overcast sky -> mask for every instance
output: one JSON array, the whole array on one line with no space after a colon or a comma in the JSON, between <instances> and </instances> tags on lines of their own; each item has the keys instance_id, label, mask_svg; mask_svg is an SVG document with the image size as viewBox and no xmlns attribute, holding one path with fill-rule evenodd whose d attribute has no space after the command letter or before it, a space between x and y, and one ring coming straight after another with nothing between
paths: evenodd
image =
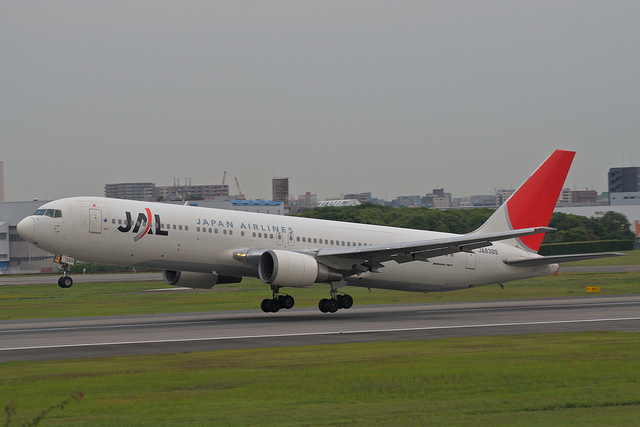
<instances>
[{"instance_id":1,"label":"overcast sky","mask_svg":"<svg viewBox=\"0 0 640 427\"><path fill-rule=\"evenodd\" d=\"M190 177L193 184L219 184L226 169L229 184L236 176L247 198L271 198L271 177L288 175L293 196L310 191L321 199L351 192L373 192L373 196L390 199L398 195L423 195L440 186L457 196L492 193L496 188L518 186L556 147L578 151L566 186L607 191L606 173L610 167L640 166L640 1L344 1L0 1L0 161L4 161L5 201L48 199L80 195L104 195L104 183L147 182L172 186L174 177Z\"/></svg>"}]
</instances>

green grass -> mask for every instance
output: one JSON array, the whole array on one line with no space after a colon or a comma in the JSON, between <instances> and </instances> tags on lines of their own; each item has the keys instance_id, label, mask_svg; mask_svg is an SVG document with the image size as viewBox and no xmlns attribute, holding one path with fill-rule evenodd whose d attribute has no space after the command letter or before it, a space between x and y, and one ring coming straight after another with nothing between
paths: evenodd
<instances>
[{"instance_id":1,"label":"green grass","mask_svg":"<svg viewBox=\"0 0 640 427\"><path fill-rule=\"evenodd\" d=\"M15 421L24 422L42 409L61 401L77 390L86 396L80 403L72 402L63 410L52 411L45 425L296 425L517 425L522 426L573 425L592 426L615 425L636 425L640 415L640 333L595 332L591 333L439 339L408 342L390 342L204 352L196 353L33 362L11 362L0 364L2 379L0 403L13 399L18 405Z\"/></svg>"},{"instance_id":2,"label":"green grass","mask_svg":"<svg viewBox=\"0 0 640 427\"><path fill-rule=\"evenodd\" d=\"M626 256L615 257L594 259L590 260L567 263L563 263L562 266L600 266L623 265L640 265L640 250L633 251L620 252L626 254Z\"/></svg>"},{"instance_id":3,"label":"green grass","mask_svg":"<svg viewBox=\"0 0 640 427\"><path fill-rule=\"evenodd\" d=\"M240 284L217 286L210 290L173 291L169 292L143 292L168 286L163 282L123 283L78 283L68 289L61 289L56 284L44 285L0 286L0 320L40 318L143 314L229 310L259 309L260 300L271 296L268 286L256 279L246 279ZM343 289L353 296L357 305L397 303L416 303L493 300L576 296L587 295L585 287L600 286L600 295L640 293L640 273L618 273L577 273L553 275L506 283L504 289L494 285L449 292L429 293L430 294L371 289L348 287ZM316 307L319 299L328 297L328 285L319 284L307 289L290 288L286 289L296 299L296 307Z\"/></svg>"}]
</instances>

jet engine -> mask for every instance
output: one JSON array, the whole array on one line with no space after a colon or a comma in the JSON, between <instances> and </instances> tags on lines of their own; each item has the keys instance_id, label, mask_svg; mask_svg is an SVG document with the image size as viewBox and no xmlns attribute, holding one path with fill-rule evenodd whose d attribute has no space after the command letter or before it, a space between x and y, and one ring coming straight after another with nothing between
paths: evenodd
<instances>
[{"instance_id":1,"label":"jet engine","mask_svg":"<svg viewBox=\"0 0 640 427\"><path fill-rule=\"evenodd\" d=\"M264 282L276 286L303 287L308 287L315 283L323 283L339 281L343 278L342 274L322 264L319 264L315 258L309 255L296 252L280 250L267 250L260 257L258 268L259 278Z\"/></svg>"},{"instance_id":2,"label":"jet engine","mask_svg":"<svg viewBox=\"0 0 640 427\"><path fill-rule=\"evenodd\" d=\"M166 283L172 286L176 286L192 288L207 289L211 289L214 285L219 284L237 283L241 282L242 278L241 276L218 275L213 273L205 273L167 270L163 270L163 277Z\"/></svg>"}]
</instances>

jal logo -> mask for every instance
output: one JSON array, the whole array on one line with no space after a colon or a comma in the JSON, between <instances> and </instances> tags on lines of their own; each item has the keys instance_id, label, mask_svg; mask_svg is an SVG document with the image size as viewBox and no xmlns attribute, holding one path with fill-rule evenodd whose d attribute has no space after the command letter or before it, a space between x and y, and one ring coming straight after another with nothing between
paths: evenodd
<instances>
[{"instance_id":1,"label":"jal logo","mask_svg":"<svg viewBox=\"0 0 640 427\"><path fill-rule=\"evenodd\" d=\"M151 227L152 221L151 222L152 214L149 208L145 208L146 213L139 213L135 224L132 220L132 216L131 212L125 211L126 219L124 225L118 227L118 231L125 233L129 232L136 233L133 238L135 243L148 234L150 235L154 234L154 232ZM154 221L155 235L162 236L168 235L168 231L161 229L161 222L159 214L155 214L153 217Z\"/></svg>"}]
</instances>

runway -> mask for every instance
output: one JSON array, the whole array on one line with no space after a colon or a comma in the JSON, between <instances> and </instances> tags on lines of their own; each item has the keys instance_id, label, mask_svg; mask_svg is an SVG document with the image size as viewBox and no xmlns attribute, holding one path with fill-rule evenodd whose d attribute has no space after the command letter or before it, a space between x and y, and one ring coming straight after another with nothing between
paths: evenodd
<instances>
[{"instance_id":1,"label":"runway","mask_svg":"<svg viewBox=\"0 0 640 427\"><path fill-rule=\"evenodd\" d=\"M416 340L452 337L506 335L592 331L627 331L640 332L640 295L608 297L598 296L545 299L452 303L358 306L332 314L322 314L315 308L296 308L268 314L258 311L237 311L102 317L8 321L0 322L0 362L19 360L37 360L186 352L225 349L235 349L398 340Z\"/></svg>"}]
</instances>

